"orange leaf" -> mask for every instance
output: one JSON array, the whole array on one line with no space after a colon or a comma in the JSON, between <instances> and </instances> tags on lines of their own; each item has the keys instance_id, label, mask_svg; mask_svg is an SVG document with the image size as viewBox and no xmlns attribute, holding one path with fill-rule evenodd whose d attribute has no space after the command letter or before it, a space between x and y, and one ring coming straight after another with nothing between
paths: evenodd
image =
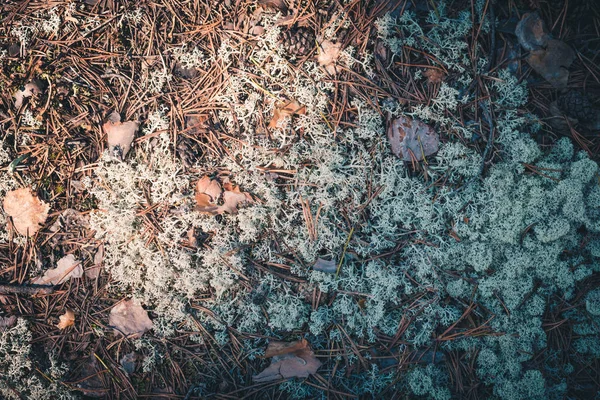
<instances>
[{"instance_id":1,"label":"orange leaf","mask_svg":"<svg viewBox=\"0 0 600 400\"><path fill-rule=\"evenodd\" d=\"M12 217L12 221L15 228L19 233L25 236L33 236L40 229L42 224L46 221L50 207L36 196L35 196L30 188L21 188L7 193L3 203L4 209L7 214Z\"/></svg>"},{"instance_id":2,"label":"orange leaf","mask_svg":"<svg viewBox=\"0 0 600 400\"><path fill-rule=\"evenodd\" d=\"M74 312L70 310L66 310L66 311L63 315L59 316L59 322L56 326L61 330L71 326L74 325L75 320L75 316Z\"/></svg>"},{"instance_id":3,"label":"orange leaf","mask_svg":"<svg viewBox=\"0 0 600 400\"><path fill-rule=\"evenodd\" d=\"M207 176L205 176L199 180L196 185L196 192L195 197L197 205L197 209L202 212L208 213L213 215L218 213L217 201L220 197L222 193L222 188L218 181L212 180Z\"/></svg>"},{"instance_id":4,"label":"orange leaf","mask_svg":"<svg viewBox=\"0 0 600 400\"><path fill-rule=\"evenodd\" d=\"M276 107L273 113L273 116L268 126L269 128L274 129L281 126L281 122L282 123L286 117L294 115L302 115L306 113L306 107L295 100L291 100Z\"/></svg>"}]
</instances>

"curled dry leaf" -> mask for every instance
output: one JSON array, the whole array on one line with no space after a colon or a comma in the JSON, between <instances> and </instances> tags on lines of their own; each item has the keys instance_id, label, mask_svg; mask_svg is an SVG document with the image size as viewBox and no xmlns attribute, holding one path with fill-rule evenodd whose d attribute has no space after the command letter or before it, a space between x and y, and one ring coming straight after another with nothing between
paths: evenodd
<instances>
[{"instance_id":1,"label":"curled dry leaf","mask_svg":"<svg viewBox=\"0 0 600 400\"><path fill-rule=\"evenodd\" d=\"M3 203L4 210L12 219L13 224L17 232L25 236L34 236L47 219L49 209L49 205L42 201L36 196L35 196L30 188L21 188L7 193Z\"/></svg>"},{"instance_id":2,"label":"curled dry leaf","mask_svg":"<svg viewBox=\"0 0 600 400\"><path fill-rule=\"evenodd\" d=\"M59 285L73 278L79 278L83 276L83 269L79 260L77 260L73 254L69 254L60 259L57 263L57 268L47 270L43 276L32 280L32 284L45 285Z\"/></svg>"},{"instance_id":3,"label":"curled dry leaf","mask_svg":"<svg viewBox=\"0 0 600 400\"><path fill-rule=\"evenodd\" d=\"M138 130L139 124L134 121L128 121L121 124L121 116L116 112L112 112L106 121L103 125L103 129L107 136L107 140L109 148L112 152L116 148L120 152L121 158L124 158L130 149L135 136L136 131Z\"/></svg>"},{"instance_id":4,"label":"curled dry leaf","mask_svg":"<svg viewBox=\"0 0 600 400\"><path fill-rule=\"evenodd\" d=\"M532 68L557 89L564 89L567 85L569 77L569 73L568 69L575 59L575 54L571 47L562 41L551 38L550 34L538 13L528 13L523 15L515 30L520 45L526 50L530 52L526 60Z\"/></svg>"},{"instance_id":5,"label":"curled dry leaf","mask_svg":"<svg viewBox=\"0 0 600 400\"><path fill-rule=\"evenodd\" d=\"M225 213L235 214L239 205L245 202L253 202L252 196L245 192L241 192L238 186L233 185L229 182L224 182L224 190L216 179L211 180L207 175L199 180L196 186L196 194L197 210L213 215ZM223 201L223 205L218 205L217 202L222 197Z\"/></svg>"},{"instance_id":6,"label":"curled dry leaf","mask_svg":"<svg viewBox=\"0 0 600 400\"><path fill-rule=\"evenodd\" d=\"M133 298L129 300L123 301L112 308L109 317L109 323L114 329L116 334L120 334L137 338L141 337L145 332L153 328L153 324L148 315L139 302Z\"/></svg>"},{"instance_id":7,"label":"curled dry leaf","mask_svg":"<svg viewBox=\"0 0 600 400\"><path fill-rule=\"evenodd\" d=\"M327 260L320 258L319 257L313 266L314 271L319 271L327 273L335 274L337 271L337 263L333 260Z\"/></svg>"},{"instance_id":8,"label":"curled dry leaf","mask_svg":"<svg viewBox=\"0 0 600 400\"><path fill-rule=\"evenodd\" d=\"M437 152L439 148L439 138L434 129L421 121L406 116L402 116L390 121L387 132L393 154L405 161L419 161Z\"/></svg>"},{"instance_id":9,"label":"curled dry leaf","mask_svg":"<svg viewBox=\"0 0 600 400\"><path fill-rule=\"evenodd\" d=\"M281 126L286 117L296 115L302 115L306 113L306 107L295 100L291 100L280 104L276 106L273 112L273 116L268 126L269 128L274 129Z\"/></svg>"},{"instance_id":10,"label":"curled dry leaf","mask_svg":"<svg viewBox=\"0 0 600 400\"><path fill-rule=\"evenodd\" d=\"M73 325L74 325L75 320L75 316L74 312L70 310L66 310L66 311L63 315L59 316L59 322L57 325L58 328L62 330Z\"/></svg>"},{"instance_id":11,"label":"curled dry leaf","mask_svg":"<svg viewBox=\"0 0 600 400\"><path fill-rule=\"evenodd\" d=\"M285 342L274 341L270 342L265 353L265 357L272 358L270 365L258 375L253 376L253 382L261 383L296 377L306 378L311 374L315 373L322 364L314 355L306 339L301 340L287 343Z\"/></svg>"},{"instance_id":12,"label":"curled dry leaf","mask_svg":"<svg viewBox=\"0 0 600 400\"><path fill-rule=\"evenodd\" d=\"M42 86L39 82L35 80L29 83L24 86L22 90L18 90L14 95L15 100L14 105L17 110L23 105L24 99L33 95L40 94L42 93Z\"/></svg>"},{"instance_id":13,"label":"curled dry leaf","mask_svg":"<svg viewBox=\"0 0 600 400\"><path fill-rule=\"evenodd\" d=\"M569 73L568 69L575 59L575 54L569 45L559 40L549 39L546 49L535 50L530 53L526 60L530 66L553 86L558 89L564 89L567 85L569 77Z\"/></svg>"},{"instance_id":14,"label":"curled dry leaf","mask_svg":"<svg viewBox=\"0 0 600 400\"><path fill-rule=\"evenodd\" d=\"M217 202L223 192L221 186L217 180L212 180L207 176L205 176L199 180L196 185L196 192L195 197L197 205L197 209L202 212L213 214L218 214L218 208Z\"/></svg>"},{"instance_id":15,"label":"curled dry leaf","mask_svg":"<svg viewBox=\"0 0 600 400\"><path fill-rule=\"evenodd\" d=\"M545 24L538 12L528 13L523 15L516 27L515 32L519 42L525 50L530 51L538 50L546 47L550 36Z\"/></svg>"},{"instance_id":16,"label":"curled dry leaf","mask_svg":"<svg viewBox=\"0 0 600 400\"><path fill-rule=\"evenodd\" d=\"M317 59L320 65L325 68L328 73L334 76L337 72L336 63L340 55L341 49L341 43L334 43L328 40L325 40L320 43Z\"/></svg>"}]
</instances>

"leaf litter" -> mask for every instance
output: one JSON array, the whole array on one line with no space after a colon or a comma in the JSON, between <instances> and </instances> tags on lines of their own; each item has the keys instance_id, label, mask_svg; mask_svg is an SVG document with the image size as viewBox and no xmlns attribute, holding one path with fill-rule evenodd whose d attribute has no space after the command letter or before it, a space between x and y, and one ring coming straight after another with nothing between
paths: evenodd
<instances>
[{"instance_id":1,"label":"leaf litter","mask_svg":"<svg viewBox=\"0 0 600 400\"><path fill-rule=\"evenodd\" d=\"M257 375L253 375L253 381L257 383L262 383L297 377L300 378L306 378L315 373L322 364L315 356L306 338L300 340L291 342L271 341L268 346L265 353L265 358L271 358L271 363L267 368Z\"/></svg>"},{"instance_id":2,"label":"leaf litter","mask_svg":"<svg viewBox=\"0 0 600 400\"><path fill-rule=\"evenodd\" d=\"M33 192L30 188L22 188L11 191L7 193L3 203L4 211L12 218L12 222L17 232L24 236L34 236L45 222L50 208L48 204L40 200Z\"/></svg>"}]
</instances>

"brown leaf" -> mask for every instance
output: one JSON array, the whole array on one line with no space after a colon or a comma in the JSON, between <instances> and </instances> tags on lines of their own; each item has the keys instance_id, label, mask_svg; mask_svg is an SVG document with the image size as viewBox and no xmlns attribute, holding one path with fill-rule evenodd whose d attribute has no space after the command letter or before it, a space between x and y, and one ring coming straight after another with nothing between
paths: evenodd
<instances>
[{"instance_id":1,"label":"brown leaf","mask_svg":"<svg viewBox=\"0 0 600 400\"><path fill-rule=\"evenodd\" d=\"M314 270L332 274L337 272L337 265L336 261L332 260L327 260L320 258L319 257L313 266Z\"/></svg>"},{"instance_id":2,"label":"brown leaf","mask_svg":"<svg viewBox=\"0 0 600 400\"><path fill-rule=\"evenodd\" d=\"M319 53L317 59L320 65L324 67L329 74L335 75L337 71L336 65L335 65L340 55L341 49L341 43L335 43L325 40L320 43L319 49Z\"/></svg>"},{"instance_id":3,"label":"brown leaf","mask_svg":"<svg viewBox=\"0 0 600 400\"><path fill-rule=\"evenodd\" d=\"M103 125L103 129L107 136L107 140L109 148L112 152L116 148L120 149L121 158L124 158L130 149L135 136L136 131L138 130L139 124L134 121L128 121L124 123L121 123L121 116L116 112L112 112L106 121Z\"/></svg>"},{"instance_id":4,"label":"brown leaf","mask_svg":"<svg viewBox=\"0 0 600 400\"><path fill-rule=\"evenodd\" d=\"M270 8L278 10L283 11L287 10L287 6L283 0L258 0L258 4L264 8Z\"/></svg>"},{"instance_id":5,"label":"brown leaf","mask_svg":"<svg viewBox=\"0 0 600 400\"><path fill-rule=\"evenodd\" d=\"M77 260L73 254L69 254L59 260L56 268L47 270L43 276L33 279L32 283L41 285L45 285L49 284L54 285L59 285L73 278L79 278L83 276L83 269L79 260Z\"/></svg>"},{"instance_id":6,"label":"brown leaf","mask_svg":"<svg viewBox=\"0 0 600 400\"><path fill-rule=\"evenodd\" d=\"M393 154L405 161L419 161L437 152L439 147L439 138L434 129L421 121L406 116L402 116L391 121L388 126L387 135L390 142Z\"/></svg>"},{"instance_id":7,"label":"brown leaf","mask_svg":"<svg viewBox=\"0 0 600 400\"><path fill-rule=\"evenodd\" d=\"M435 68L427 68L423 75L428 78L428 82L434 84L442 82L444 79L445 75L443 71L439 69Z\"/></svg>"},{"instance_id":8,"label":"brown leaf","mask_svg":"<svg viewBox=\"0 0 600 400\"><path fill-rule=\"evenodd\" d=\"M7 214L12 217L12 221L15 228L19 233L25 236L33 236L41 227L47 219L49 209L49 205L42 201L36 196L35 196L30 188L21 188L7 193L3 203L4 209Z\"/></svg>"},{"instance_id":9,"label":"brown leaf","mask_svg":"<svg viewBox=\"0 0 600 400\"><path fill-rule=\"evenodd\" d=\"M207 175L199 180L196 186L196 194L195 196L197 204L196 209L202 212L207 213L212 215L221 214L225 212L232 214L237 213L237 207L244 202L252 202L253 200L249 194L241 191L238 186L235 186L228 182L224 182L225 191L221 186L217 180L211 180ZM222 194L223 204L218 206L217 202Z\"/></svg>"},{"instance_id":10,"label":"brown leaf","mask_svg":"<svg viewBox=\"0 0 600 400\"><path fill-rule=\"evenodd\" d=\"M517 25L515 30L519 43L525 50L530 51L538 50L546 47L549 39L550 39L549 32L539 14L536 12L534 13L525 13Z\"/></svg>"},{"instance_id":11,"label":"brown leaf","mask_svg":"<svg viewBox=\"0 0 600 400\"><path fill-rule=\"evenodd\" d=\"M306 113L306 107L295 100L291 100L281 104L274 109L273 116L268 126L269 128L274 129L281 126L286 117L296 115L302 115Z\"/></svg>"},{"instance_id":12,"label":"brown leaf","mask_svg":"<svg viewBox=\"0 0 600 400\"><path fill-rule=\"evenodd\" d=\"M569 73L568 69L575 59L575 54L569 45L559 40L551 39L547 41L547 47L544 49L535 50L530 53L526 60L533 69L542 76L557 89L564 89L567 85L569 77Z\"/></svg>"},{"instance_id":13,"label":"brown leaf","mask_svg":"<svg viewBox=\"0 0 600 400\"><path fill-rule=\"evenodd\" d=\"M260 374L253 376L253 381L257 383L261 383L296 377L306 378L311 374L315 373L322 364L314 355L306 339L289 343L274 341L270 342L265 353L265 357L272 357L271 364L264 370Z\"/></svg>"},{"instance_id":14,"label":"brown leaf","mask_svg":"<svg viewBox=\"0 0 600 400\"><path fill-rule=\"evenodd\" d=\"M197 205L197 209L202 212L212 214L218 214L218 208L217 202L223 192L221 186L217 180L212 180L207 176L205 176L199 180L196 185L196 192L195 197Z\"/></svg>"},{"instance_id":15,"label":"brown leaf","mask_svg":"<svg viewBox=\"0 0 600 400\"><path fill-rule=\"evenodd\" d=\"M59 322L57 325L58 328L62 330L73 325L74 325L75 320L75 316L74 312L70 310L66 310L65 314L59 316Z\"/></svg>"},{"instance_id":16,"label":"brown leaf","mask_svg":"<svg viewBox=\"0 0 600 400\"><path fill-rule=\"evenodd\" d=\"M22 90L18 90L14 95L15 101L14 105L17 110L22 106L24 99L33 95L40 94L42 93L42 86L39 82L35 80L29 83L24 86Z\"/></svg>"},{"instance_id":17,"label":"brown leaf","mask_svg":"<svg viewBox=\"0 0 600 400\"><path fill-rule=\"evenodd\" d=\"M148 315L148 314L137 300L132 299L130 300L122 301L114 307L112 309L109 316L109 323L114 329L116 334L121 334L135 338L139 338L147 331L153 328L153 324Z\"/></svg>"}]
</instances>

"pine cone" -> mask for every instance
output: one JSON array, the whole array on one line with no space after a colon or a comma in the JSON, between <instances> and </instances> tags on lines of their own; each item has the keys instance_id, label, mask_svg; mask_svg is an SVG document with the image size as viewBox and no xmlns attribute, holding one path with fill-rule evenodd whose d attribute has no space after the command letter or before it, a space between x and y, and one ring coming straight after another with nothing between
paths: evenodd
<instances>
[{"instance_id":1,"label":"pine cone","mask_svg":"<svg viewBox=\"0 0 600 400\"><path fill-rule=\"evenodd\" d=\"M201 154L201 149L198 143L188 137L179 134L178 138L178 142L176 147L176 151L184 166L188 169L194 166L198 159Z\"/></svg>"},{"instance_id":2,"label":"pine cone","mask_svg":"<svg viewBox=\"0 0 600 400\"><path fill-rule=\"evenodd\" d=\"M569 117L576 119L580 122L584 123L593 121L596 117L597 110L595 110L591 102L587 96L579 91L571 90L557 99L557 104L560 110Z\"/></svg>"},{"instance_id":3,"label":"pine cone","mask_svg":"<svg viewBox=\"0 0 600 400\"><path fill-rule=\"evenodd\" d=\"M311 52L315 46L315 37L314 33L311 29L303 27L288 29L282 33L282 44L284 48L289 54L301 57L305 56Z\"/></svg>"}]
</instances>

